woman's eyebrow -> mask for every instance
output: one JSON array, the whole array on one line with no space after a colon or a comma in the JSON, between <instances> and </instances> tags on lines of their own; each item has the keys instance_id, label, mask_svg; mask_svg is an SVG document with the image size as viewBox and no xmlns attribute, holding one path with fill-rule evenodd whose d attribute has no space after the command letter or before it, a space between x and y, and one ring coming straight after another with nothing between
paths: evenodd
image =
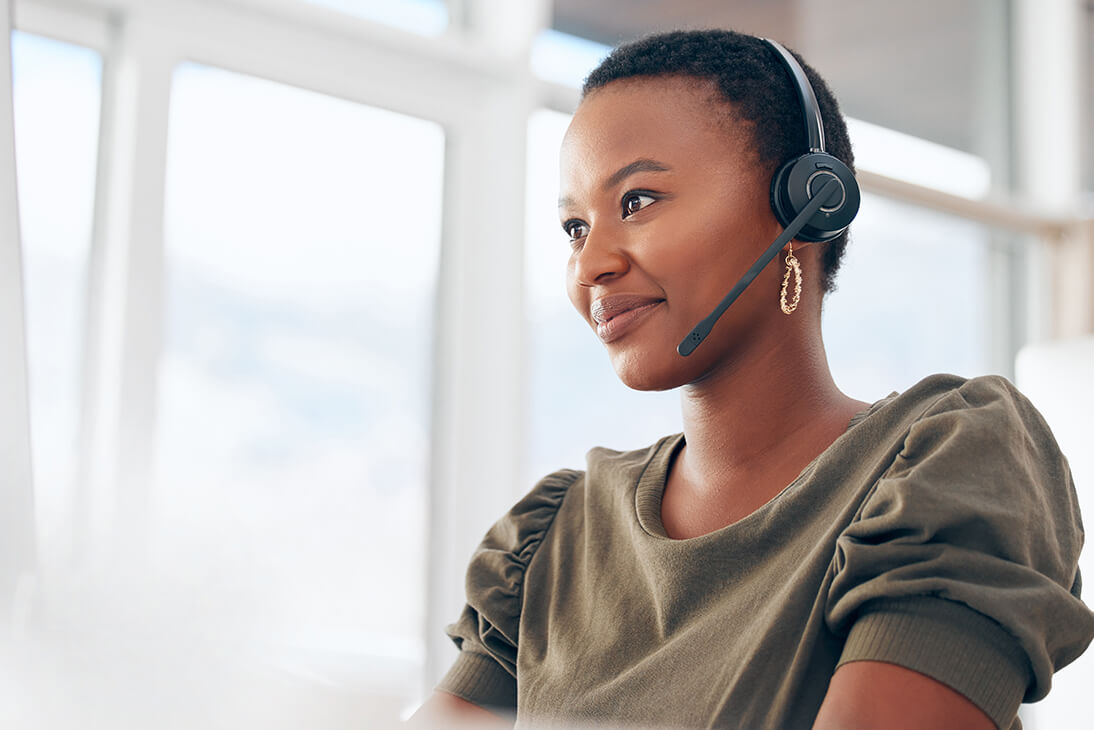
<instances>
[{"instance_id":1,"label":"woman's eyebrow","mask_svg":"<svg viewBox=\"0 0 1094 730\"><path fill-rule=\"evenodd\" d=\"M617 185L631 175L640 172L660 172L671 171L668 166L655 160L647 158L642 158L628 164L618 170L609 177L601 187L606 192Z\"/></svg>"},{"instance_id":2,"label":"woman's eyebrow","mask_svg":"<svg viewBox=\"0 0 1094 730\"><path fill-rule=\"evenodd\" d=\"M634 161L624 166L607 178L601 187L606 193L628 177L639 172L664 172L671 171L670 167L653 159L643 158ZM567 208L572 202L571 198L563 196L558 202L559 208Z\"/></svg>"}]
</instances>

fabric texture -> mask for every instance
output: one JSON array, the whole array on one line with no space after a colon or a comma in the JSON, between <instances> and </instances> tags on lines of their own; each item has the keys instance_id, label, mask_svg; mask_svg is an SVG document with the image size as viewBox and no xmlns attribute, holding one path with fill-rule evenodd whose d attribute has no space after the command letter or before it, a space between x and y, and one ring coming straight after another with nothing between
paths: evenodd
<instances>
[{"instance_id":1,"label":"fabric texture","mask_svg":"<svg viewBox=\"0 0 1094 730\"><path fill-rule=\"evenodd\" d=\"M1018 728L1017 705L1046 695L1053 672L1078 657L1094 636L1094 616L1081 601L1077 561L1084 535L1069 469L1042 417L1007 380L993 376L969 380L940 374L874 404L776 497L741 521L699 537L677 540L666 537L659 508L672 457L684 442L680 434L638 451L591 450L585 472L565 470L548 476L491 528L471 560L467 576L468 605L447 632L462 652L438 688L483 706L515 709L518 725L609 723L623 726L811 728L834 671L844 663L866 660L891 662L934 677L970 699L1003 728Z\"/></svg>"}]
</instances>

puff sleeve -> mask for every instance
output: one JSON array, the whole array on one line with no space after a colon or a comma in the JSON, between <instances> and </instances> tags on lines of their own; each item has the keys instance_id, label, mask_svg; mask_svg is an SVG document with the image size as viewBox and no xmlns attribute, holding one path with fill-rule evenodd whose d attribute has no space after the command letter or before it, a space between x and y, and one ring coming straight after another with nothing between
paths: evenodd
<instances>
[{"instance_id":1,"label":"puff sleeve","mask_svg":"<svg viewBox=\"0 0 1094 730\"><path fill-rule=\"evenodd\" d=\"M466 575L467 603L457 621L447 627L447 634L460 650L457 660L439 684L438 688L481 706L516 709L516 661L524 579L529 563L550 527L567 490L582 473L571 470L562 470L546 476L533 489L490 529L472 556Z\"/></svg>"},{"instance_id":2,"label":"puff sleeve","mask_svg":"<svg viewBox=\"0 0 1094 730\"><path fill-rule=\"evenodd\" d=\"M1094 637L1094 616L1081 601L1077 562L1084 538L1077 498L1068 465L1039 412L1003 377L973 378L934 401L907 431L901 450L838 539L825 618L833 632L847 637L840 663L861 660L887 661L924 673L964 694L1003 728L1012 726L1020 702L1041 699L1049 690L1052 673L1077 658Z\"/></svg>"}]
</instances>

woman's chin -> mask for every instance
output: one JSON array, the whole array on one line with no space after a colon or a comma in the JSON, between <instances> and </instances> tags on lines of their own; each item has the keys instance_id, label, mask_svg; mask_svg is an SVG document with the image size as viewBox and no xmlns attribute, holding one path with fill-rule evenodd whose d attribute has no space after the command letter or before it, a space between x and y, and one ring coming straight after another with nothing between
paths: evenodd
<instances>
[{"instance_id":1,"label":"woman's chin","mask_svg":"<svg viewBox=\"0 0 1094 730\"><path fill-rule=\"evenodd\" d=\"M671 363L671 359L677 359L675 355L664 358L657 358L631 353L618 353L611 357L612 366L621 382L630 389L638 391L661 391L670 390L688 382L678 363Z\"/></svg>"}]
</instances>

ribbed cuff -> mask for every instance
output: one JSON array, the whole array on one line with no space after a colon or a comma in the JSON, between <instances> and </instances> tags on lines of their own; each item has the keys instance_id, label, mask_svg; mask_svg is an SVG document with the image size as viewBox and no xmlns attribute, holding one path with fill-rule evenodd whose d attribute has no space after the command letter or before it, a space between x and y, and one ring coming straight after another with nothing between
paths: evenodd
<instances>
[{"instance_id":1,"label":"ribbed cuff","mask_svg":"<svg viewBox=\"0 0 1094 730\"><path fill-rule=\"evenodd\" d=\"M516 679L494 659L488 656L469 651L461 651L453 665L436 688L483 707L504 709L512 711L516 710L517 688Z\"/></svg>"},{"instance_id":2,"label":"ribbed cuff","mask_svg":"<svg viewBox=\"0 0 1094 730\"><path fill-rule=\"evenodd\" d=\"M997 623L963 604L935 597L924 596L881 600L869 603L852 626L838 665L867 660L891 663L919 672L947 685L973 702L1001 728L1011 728L1031 676L1028 659L1015 639Z\"/></svg>"}]
</instances>

